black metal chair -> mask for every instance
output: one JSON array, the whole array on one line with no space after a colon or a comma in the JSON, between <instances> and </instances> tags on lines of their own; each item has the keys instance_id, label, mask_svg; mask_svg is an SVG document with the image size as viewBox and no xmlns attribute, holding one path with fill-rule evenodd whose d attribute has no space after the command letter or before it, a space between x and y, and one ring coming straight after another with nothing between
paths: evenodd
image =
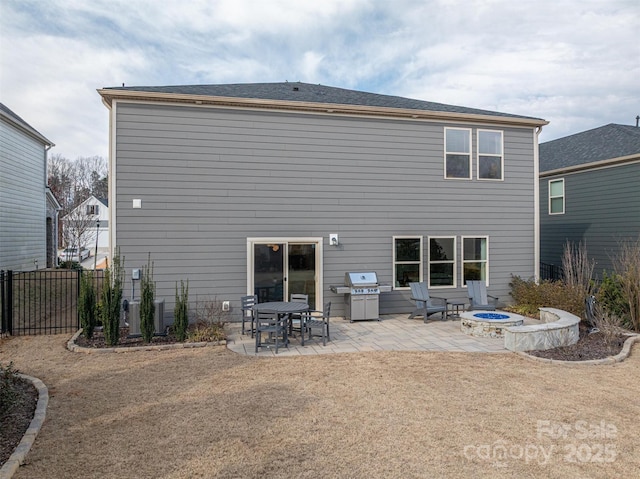
<instances>
[{"instance_id":1,"label":"black metal chair","mask_svg":"<svg viewBox=\"0 0 640 479\"><path fill-rule=\"evenodd\" d=\"M249 296L241 296L242 322L242 334L245 335L245 321L250 322L251 326L251 336L253 339L255 318L255 313L253 307L258 301L256 295L251 295Z\"/></svg>"},{"instance_id":2,"label":"black metal chair","mask_svg":"<svg viewBox=\"0 0 640 479\"><path fill-rule=\"evenodd\" d=\"M302 332L302 322L301 313L291 313L289 320L290 329L289 331L291 335L294 330ZM290 294L290 302L292 302L308 304L308 294Z\"/></svg>"},{"instance_id":3,"label":"black metal chair","mask_svg":"<svg viewBox=\"0 0 640 479\"><path fill-rule=\"evenodd\" d=\"M274 344L276 355L280 346L288 347L288 320L275 311L270 311L264 310L256 312L255 319L255 352L258 353L259 348L267 345L267 341L263 341L263 335L266 334L270 340L269 345Z\"/></svg>"},{"instance_id":4,"label":"black metal chair","mask_svg":"<svg viewBox=\"0 0 640 479\"><path fill-rule=\"evenodd\" d=\"M316 336L322 336L323 346L326 346L327 341L330 341L330 329L329 325L331 302L324 303L324 311L319 311L313 310L305 312L301 314L303 332L301 336L301 343L304 347L304 333L308 333L308 339L311 340L314 329L320 329L320 334L316 334Z\"/></svg>"}]
</instances>

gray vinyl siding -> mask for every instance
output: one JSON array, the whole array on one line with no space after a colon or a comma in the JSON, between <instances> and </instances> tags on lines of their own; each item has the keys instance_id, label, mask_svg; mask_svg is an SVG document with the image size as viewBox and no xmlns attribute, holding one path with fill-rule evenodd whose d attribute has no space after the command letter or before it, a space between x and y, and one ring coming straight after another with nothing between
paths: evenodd
<instances>
[{"instance_id":1,"label":"gray vinyl siding","mask_svg":"<svg viewBox=\"0 0 640 479\"><path fill-rule=\"evenodd\" d=\"M638 239L640 231L640 162L630 164L542 178L540 182L541 214L541 261L551 264L561 265L563 250L566 241L586 243L587 251L590 257L596 260L595 276L601 277L603 270L614 271L610 256L615 255L619 241L627 239ZM548 180L564 178L565 194L565 215L548 215Z\"/></svg>"},{"instance_id":2,"label":"gray vinyl siding","mask_svg":"<svg viewBox=\"0 0 640 479\"><path fill-rule=\"evenodd\" d=\"M2 120L0 127L0 269L9 270L34 270L36 265L40 268L46 267L46 233L45 152L44 145Z\"/></svg>"},{"instance_id":3,"label":"gray vinyl siding","mask_svg":"<svg viewBox=\"0 0 640 479\"><path fill-rule=\"evenodd\" d=\"M490 236L490 292L508 303L510 274L531 277L534 273L534 192L533 129L489 127L504 130L505 181L444 180L444 126L468 125L278 112L116 103L116 242L126 260L127 271L142 266L151 252L159 296L165 297L172 311L175 281L190 279L190 298L208 297L231 301L237 310L240 295L247 293L247 237L324 237L323 288L324 301L332 300L332 315L343 315L342 297L329 292L330 284L343 284L345 271L377 271L381 283L392 283L392 236L397 235L423 235L426 261L427 236L458 236L458 281L461 282L461 236ZM380 313L407 312L412 308L409 291L396 291L381 295ZM466 289L459 287L437 291L439 296L466 298ZM328 246L328 234L339 233L340 247ZM473 170L476 175L475 140L477 126L473 126ZM133 198L142 199L142 209L132 209Z\"/></svg>"}]
</instances>

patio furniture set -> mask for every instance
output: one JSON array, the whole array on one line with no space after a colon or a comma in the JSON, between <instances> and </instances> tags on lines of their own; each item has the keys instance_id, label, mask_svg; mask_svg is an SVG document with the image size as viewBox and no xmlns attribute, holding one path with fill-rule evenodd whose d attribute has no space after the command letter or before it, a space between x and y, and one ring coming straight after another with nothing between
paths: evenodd
<instances>
[{"instance_id":1,"label":"patio furniture set","mask_svg":"<svg viewBox=\"0 0 640 479\"><path fill-rule=\"evenodd\" d=\"M325 303L324 310L309 310L308 295L298 294L291 294L291 301L277 301L258 303L258 295L241 296L242 312L242 334L250 333L252 338L255 338L255 353L263 346L272 347L273 345L276 355L280 347L289 347L289 338L293 336L294 331L299 333L301 345L305 345L305 334L310 341L314 335L322 338L323 347L330 339L329 322L331 302ZM248 322L248 327L244 324Z\"/></svg>"},{"instance_id":2,"label":"patio furniture set","mask_svg":"<svg viewBox=\"0 0 640 479\"><path fill-rule=\"evenodd\" d=\"M425 282L414 282L409 284L412 292L411 299L416 302L416 309L410 314L409 319L421 315L426 323L429 315L440 313L442 321L450 317L459 318L461 307L463 310L467 300L448 300L442 297L430 296L427 286ZM487 294L486 287L484 281L466 281L470 306L469 310L495 311L498 298Z\"/></svg>"},{"instance_id":3,"label":"patio furniture set","mask_svg":"<svg viewBox=\"0 0 640 479\"><path fill-rule=\"evenodd\" d=\"M290 301L275 301L259 303L257 295L241 296L242 314L242 334L250 334L255 340L255 352L264 347L274 347L275 353L282 347L288 347L290 339L296 331L299 335L301 346L305 345L305 335L309 341L315 335L321 337L323 346L330 340L329 321L331 302L325 303L324 310L309 310L308 295L292 293ZM429 295L426 282L414 282L409 284L412 292L411 300L415 301L416 309L409 315L409 319L421 315L426 323L430 315L440 313L443 321L449 318L460 318L460 311L467 304L466 300L450 300ZM467 281L470 310L495 311L498 298L488 295L484 281Z\"/></svg>"}]
</instances>

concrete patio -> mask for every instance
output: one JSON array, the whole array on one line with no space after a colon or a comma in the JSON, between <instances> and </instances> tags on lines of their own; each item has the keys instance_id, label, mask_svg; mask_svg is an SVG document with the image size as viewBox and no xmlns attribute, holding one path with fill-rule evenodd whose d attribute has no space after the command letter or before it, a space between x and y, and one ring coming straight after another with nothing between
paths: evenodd
<instances>
[{"instance_id":1,"label":"concrete patio","mask_svg":"<svg viewBox=\"0 0 640 479\"><path fill-rule=\"evenodd\" d=\"M437 314L425 324L421 318L407 319L407 314L399 315L382 315L380 321L358 321L351 323L339 317L331 318L330 327L331 341L323 347L321 339L315 337L310 341L305 341L305 346L301 346L298 336L291 338L289 348L279 348L278 356L326 354L350 352L377 351L432 351L500 353L509 352L504 346L504 338L484 338L467 335L461 332L459 319L440 320ZM242 336L240 323L228 324L228 335L227 346L230 350L243 355L276 356L272 348L263 347L255 354L255 340L248 334Z\"/></svg>"}]
</instances>

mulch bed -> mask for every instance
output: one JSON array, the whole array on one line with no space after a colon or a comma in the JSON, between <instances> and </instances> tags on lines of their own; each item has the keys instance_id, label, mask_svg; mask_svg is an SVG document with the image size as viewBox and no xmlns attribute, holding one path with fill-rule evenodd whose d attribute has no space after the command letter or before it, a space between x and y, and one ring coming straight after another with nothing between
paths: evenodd
<instances>
[{"instance_id":1,"label":"mulch bed","mask_svg":"<svg viewBox=\"0 0 640 479\"><path fill-rule=\"evenodd\" d=\"M31 382L23 379L18 379L13 385L13 390L16 395L15 403L6 410L0 413L0 466L2 466L9 458L27 430L33 417L37 401L38 395L37 391Z\"/></svg>"},{"instance_id":2,"label":"mulch bed","mask_svg":"<svg viewBox=\"0 0 640 479\"><path fill-rule=\"evenodd\" d=\"M527 351L528 354L538 357L557 360L572 361L582 361L587 360L602 359L619 354L626 340L629 336L623 334L619 334L609 339L601 332L590 333L591 328L587 325L581 322L579 326L580 337L576 344L543 351Z\"/></svg>"},{"instance_id":3,"label":"mulch bed","mask_svg":"<svg viewBox=\"0 0 640 479\"><path fill-rule=\"evenodd\" d=\"M116 347L132 347L143 346L151 344L154 345L179 343L178 339L170 331L165 335L157 335L153 337L151 343L145 343L142 337L129 337L129 327L122 327L120 330L120 335L118 343ZM89 348L102 348L111 347L106 344L104 334L101 329L95 329L92 339L87 339L84 335L80 335L75 342L78 346Z\"/></svg>"}]
</instances>

